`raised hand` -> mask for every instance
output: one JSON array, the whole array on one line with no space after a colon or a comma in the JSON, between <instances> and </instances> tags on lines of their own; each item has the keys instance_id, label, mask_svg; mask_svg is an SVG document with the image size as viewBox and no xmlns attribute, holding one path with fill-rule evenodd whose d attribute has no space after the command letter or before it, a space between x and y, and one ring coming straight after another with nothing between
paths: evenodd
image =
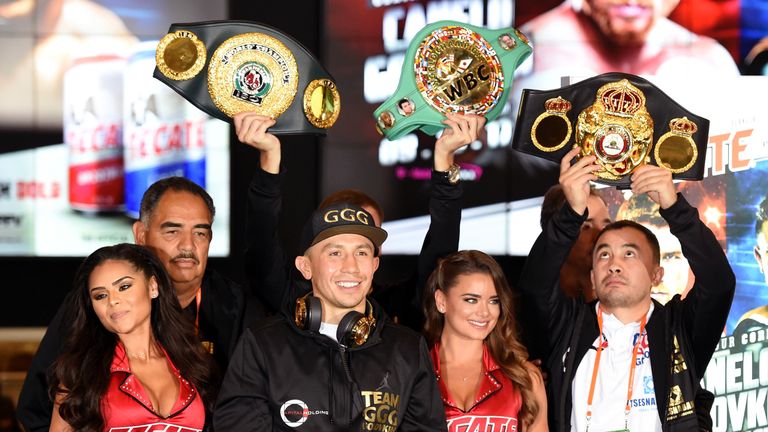
<instances>
[{"instance_id":1,"label":"raised hand","mask_svg":"<svg viewBox=\"0 0 768 432\"><path fill-rule=\"evenodd\" d=\"M274 135L266 131L277 122L270 117L261 115L254 112L244 112L235 115L233 119L236 133L238 140L260 151L261 168L270 173L277 174L279 171L281 156L281 145L279 139Z\"/></svg>"},{"instance_id":2,"label":"raised hand","mask_svg":"<svg viewBox=\"0 0 768 432\"><path fill-rule=\"evenodd\" d=\"M559 182L562 187L566 199L573 210L579 214L583 215L586 210L590 191L590 182L597 179L595 172L599 170L600 166L595 163L595 155L584 156L572 165L570 161L580 153L580 147L575 147L562 158L561 162Z\"/></svg>"},{"instance_id":3,"label":"raised hand","mask_svg":"<svg viewBox=\"0 0 768 432\"><path fill-rule=\"evenodd\" d=\"M448 126L435 144L434 161L434 169L437 171L447 171L453 163L454 153L460 148L477 140L486 122L485 117L471 114L457 114L449 113L443 123Z\"/></svg>"},{"instance_id":4,"label":"raised hand","mask_svg":"<svg viewBox=\"0 0 768 432\"><path fill-rule=\"evenodd\" d=\"M631 177L631 188L634 194L638 194L647 193L650 199L657 203L662 209L666 209L673 205L677 200L676 190L672 178L672 173L667 169L653 165L642 165L635 170Z\"/></svg>"}]
</instances>

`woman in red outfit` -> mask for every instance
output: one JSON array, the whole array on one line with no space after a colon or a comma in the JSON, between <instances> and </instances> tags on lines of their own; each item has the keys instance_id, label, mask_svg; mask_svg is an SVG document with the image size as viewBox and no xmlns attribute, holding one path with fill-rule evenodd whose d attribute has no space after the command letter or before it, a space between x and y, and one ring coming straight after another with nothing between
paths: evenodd
<instances>
[{"instance_id":1,"label":"woman in red outfit","mask_svg":"<svg viewBox=\"0 0 768 432\"><path fill-rule=\"evenodd\" d=\"M490 256L478 251L458 251L441 260L427 283L425 299L425 334L432 347L431 352L450 432L461 430L498 431L502 430L547 431L546 398L541 374L535 366L527 361L528 353L518 338L511 290L498 264Z\"/></svg>"},{"instance_id":2,"label":"woman in red outfit","mask_svg":"<svg viewBox=\"0 0 768 432\"><path fill-rule=\"evenodd\" d=\"M216 400L212 392L212 361L197 339L182 312L170 281L160 261L147 249L129 243L97 249L81 264L75 279L74 289L79 290L68 307L71 330L64 351L54 364L51 382L51 394L55 402L50 431L92 431L129 430L140 425L146 430L176 426L182 431L201 431L205 425L206 413Z\"/></svg>"}]
</instances>

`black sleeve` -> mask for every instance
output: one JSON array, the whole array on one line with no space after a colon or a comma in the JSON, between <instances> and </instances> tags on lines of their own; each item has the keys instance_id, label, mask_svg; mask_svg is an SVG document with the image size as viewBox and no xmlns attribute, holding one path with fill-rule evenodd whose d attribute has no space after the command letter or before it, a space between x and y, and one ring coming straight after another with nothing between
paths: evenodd
<instances>
[{"instance_id":1,"label":"black sleeve","mask_svg":"<svg viewBox=\"0 0 768 432\"><path fill-rule=\"evenodd\" d=\"M238 342L240 336L250 323L264 317L263 311L258 310L252 305L247 304L246 293L243 286L213 270L209 269L203 282L202 304L200 310L200 336L205 340L214 341L213 354L221 371L225 371Z\"/></svg>"},{"instance_id":2,"label":"black sleeve","mask_svg":"<svg viewBox=\"0 0 768 432\"><path fill-rule=\"evenodd\" d=\"M65 316L69 313L68 309L70 304L75 298L72 290L67 296L50 323L45 334L31 363L22 387L17 406L17 416L27 432L49 431L53 407L53 403L49 397L49 388L47 374L50 368L60 354L65 343L65 336L62 325L66 320Z\"/></svg>"},{"instance_id":3,"label":"black sleeve","mask_svg":"<svg viewBox=\"0 0 768 432\"><path fill-rule=\"evenodd\" d=\"M286 296L289 273L289 269L285 252L282 247L278 233L278 227L282 204L281 186L284 175L284 171L277 175L268 173L259 168L255 172L248 189L246 223L246 233L245 270L248 280L250 295L256 296L272 312L280 311Z\"/></svg>"},{"instance_id":4,"label":"black sleeve","mask_svg":"<svg viewBox=\"0 0 768 432\"><path fill-rule=\"evenodd\" d=\"M433 170L431 180L431 194L429 203L430 225L420 252L418 260L418 265L416 306L420 308L423 288L427 280L435 268L439 259L458 250L459 242L463 191L460 183L452 184L446 179L444 175Z\"/></svg>"},{"instance_id":5,"label":"black sleeve","mask_svg":"<svg viewBox=\"0 0 768 432\"><path fill-rule=\"evenodd\" d=\"M460 184L450 184L445 176L432 170L431 191L429 204L430 224L417 260L417 268L415 272L411 272L408 278L398 282L384 285L377 284L374 291L373 296L389 315L397 318L397 322L413 329L418 332L423 326L424 319L422 309L422 302L425 284L427 280L435 268L439 259L458 250L462 204L461 200L462 190Z\"/></svg>"},{"instance_id":6,"label":"black sleeve","mask_svg":"<svg viewBox=\"0 0 768 432\"><path fill-rule=\"evenodd\" d=\"M534 243L527 258L517 285L521 293L520 308L533 309L528 311L540 328L543 322L547 327L536 334L542 337L539 341L540 349L536 354L541 354L546 362L556 342L557 337L564 334L564 329L571 324L575 311L576 301L567 297L560 288L559 283L560 270L579 234L581 226L588 216L586 210L583 216L576 213L566 202L562 207L550 220Z\"/></svg>"},{"instance_id":7,"label":"black sleeve","mask_svg":"<svg viewBox=\"0 0 768 432\"><path fill-rule=\"evenodd\" d=\"M272 416L269 409L268 384L268 378L263 368L263 356L254 336L251 330L246 330L238 343L226 373L220 390L213 417L214 430L223 431L267 431L272 430Z\"/></svg>"},{"instance_id":8,"label":"black sleeve","mask_svg":"<svg viewBox=\"0 0 768 432\"><path fill-rule=\"evenodd\" d=\"M447 425L444 408L426 343L423 337L420 337L419 356L419 362L412 388L411 396L408 402L402 423L398 429L404 432L413 431L447 431Z\"/></svg>"},{"instance_id":9,"label":"black sleeve","mask_svg":"<svg viewBox=\"0 0 768 432\"><path fill-rule=\"evenodd\" d=\"M680 241L683 254L687 259L695 277L694 286L682 302L683 324L693 342L692 346L695 352L695 369L700 379L707 366L724 329L735 291L735 277L722 248L712 231L701 221L697 209L691 206L679 192L676 203L667 209L661 209L660 214L668 223L671 231Z\"/></svg>"}]
</instances>

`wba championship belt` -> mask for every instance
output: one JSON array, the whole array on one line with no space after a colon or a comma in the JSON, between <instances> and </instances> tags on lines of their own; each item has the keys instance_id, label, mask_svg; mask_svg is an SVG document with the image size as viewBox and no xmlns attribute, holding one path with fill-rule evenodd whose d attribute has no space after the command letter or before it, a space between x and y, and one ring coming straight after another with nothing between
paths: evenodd
<instances>
[{"instance_id":1,"label":"wba championship belt","mask_svg":"<svg viewBox=\"0 0 768 432\"><path fill-rule=\"evenodd\" d=\"M406 52L398 88L395 93L374 112L377 130L389 139L394 140L416 129L433 136L446 127L442 122L446 113L462 113L484 115L489 121L495 119L503 109L512 85L514 70L530 55L532 50L527 38L514 28L491 30L453 21L441 21L426 26L415 35Z\"/></svg>"},{"instance_id":2,"label":"wba championship belt","mask_svg":"<svg viewBox=\"0 0 768 432\"><path fill-rule=\"evenodd\" d=\"M333 79L306 48L289 36L266 25L244 21L210 21L198 23L173 24L158 44L154 76L200 109L212 116L231 123L233 115L250 110L278 120L269 132L279 134L305 133L324 134L337 120L340 110L340 94Z\"/></svg>"},{"instance_id":3,"label":"wba championship belt","mask_svg":"<svg viewBox=\"0 0 768 432\"><path fill-rule=\"evenodd\" d=\"M703 178L705 157L708 139L709 121L686 110L653 84L638 76L622 73L607 73L555 90L544 91L527 89L523 90L512 146L517 150L557 162L576 144L581 148L580 156L594 155L601 170L596 173L599 183L625 188L630 188L630 175L640 164L652 164L671 170L674 179L699 180Z\"/></svg>"}]
</instances>

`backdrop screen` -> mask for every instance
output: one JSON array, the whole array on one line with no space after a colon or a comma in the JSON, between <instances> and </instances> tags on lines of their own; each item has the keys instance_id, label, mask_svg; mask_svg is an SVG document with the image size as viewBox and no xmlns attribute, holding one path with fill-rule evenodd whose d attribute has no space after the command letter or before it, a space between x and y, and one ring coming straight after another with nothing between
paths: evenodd
<instances>
[{"instance_id":1,"label":"backdrop screen","mask_svg":"<svg viewBox=\"0 0 768 432\"><path fill-rule=\"evenodd\" d=\"M208 117L152 77L156 43L173 23L227 18L227 0L5 0L0 2L0 51L4 56L0 69L0 255L83 256L102 245L132 241L131 224L138 213L138 205L146 186L160 178L180 174L205 187L212 195L219 210L214 228L217 234L210 250L213 256L226 256L229 251L229 129L226 123Z\"/></svg>"}]
</instances>

